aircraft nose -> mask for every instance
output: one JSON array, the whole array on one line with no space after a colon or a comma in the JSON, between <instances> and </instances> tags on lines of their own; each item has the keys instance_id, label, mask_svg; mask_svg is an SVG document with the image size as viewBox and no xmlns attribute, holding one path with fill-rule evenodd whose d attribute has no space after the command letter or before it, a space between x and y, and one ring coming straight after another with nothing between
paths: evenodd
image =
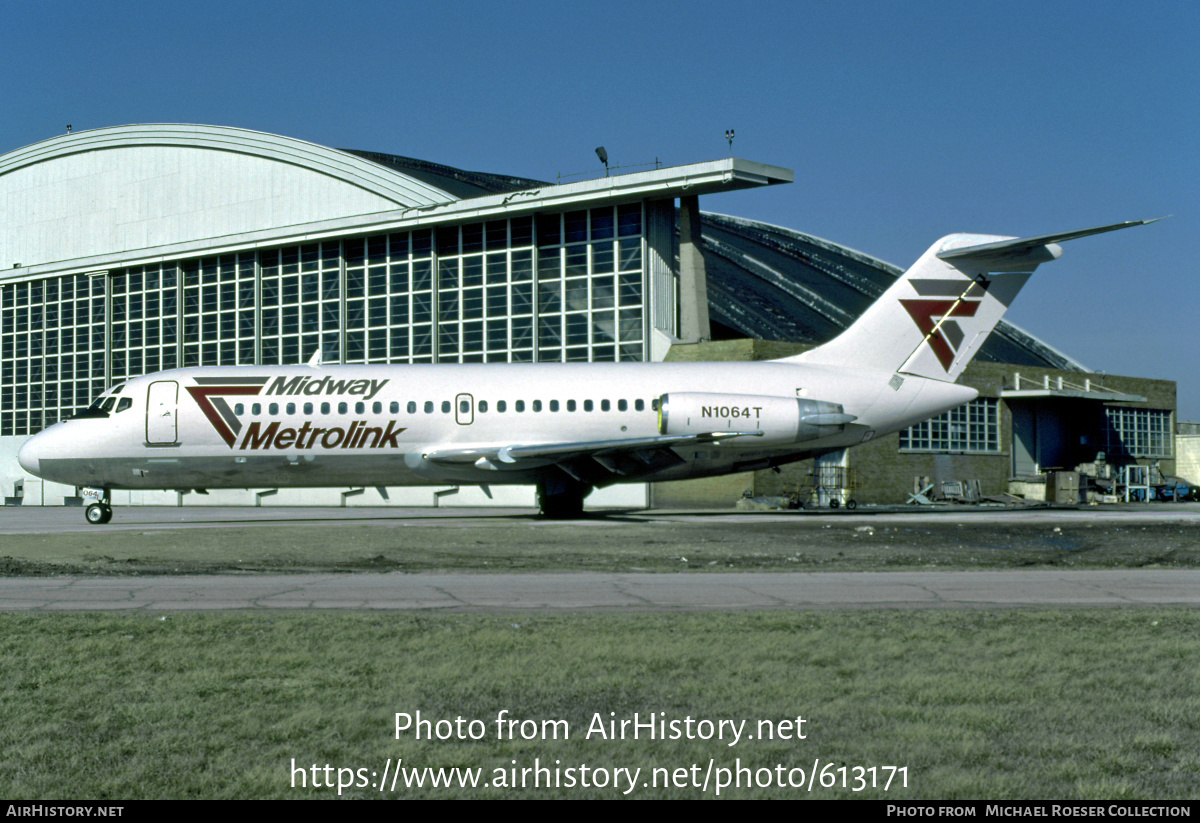
<instances>
[{"instance_id":1,"label":"aircraft nose","mask_svg":"<svg viewBox=\"0 0 1200 823\"><path fill-rule=\"evenodd\" d=\"M36 476L40 476L40 454L41 450L39 442L41 435L36 435L24 443L19 450L17 457L19 463L24 470Z\"/></svg>"}]
</instances>

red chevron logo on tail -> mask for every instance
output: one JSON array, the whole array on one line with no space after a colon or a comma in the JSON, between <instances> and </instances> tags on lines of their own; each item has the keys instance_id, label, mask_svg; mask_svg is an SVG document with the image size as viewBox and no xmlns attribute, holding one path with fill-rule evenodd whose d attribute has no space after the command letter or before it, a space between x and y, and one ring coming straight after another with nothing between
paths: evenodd
<instances>
[{"instance_id":1,"label":"red chevron logo on tail","mask_svg":"<svg viewBox=\"0 0 1200 823\"><path fill-rule=\"evenodd\" d=\"M909 282L923 299L904 299L900 301L930 346L942 367L949 373L956 351L963 344L964 334L959 324L949 318L974 316L982 300L969 298L982 298L988 284L974 281L964 287L962 281L915 279Z\"/></svg>"}]
</instances>

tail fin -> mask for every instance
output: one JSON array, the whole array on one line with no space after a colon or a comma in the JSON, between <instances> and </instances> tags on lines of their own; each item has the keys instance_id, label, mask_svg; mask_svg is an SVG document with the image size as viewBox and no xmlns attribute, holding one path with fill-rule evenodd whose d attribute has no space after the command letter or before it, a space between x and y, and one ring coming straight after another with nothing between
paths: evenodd
<instances>
[{"instance_id":1,"label":"tail fin","mask_svg":"<svg viewBox=\"0 0 1200 823\"><path fill-rule=\"evenodd\" d=\"M1056 242L1152 222L1145 219L1028 239L954 233L939 240L850 327L829 343L787 360L800 362L894 372L954 382L970 362L1038 264L1059 258L1061 249Z\"/></svg>"}]
</instances>

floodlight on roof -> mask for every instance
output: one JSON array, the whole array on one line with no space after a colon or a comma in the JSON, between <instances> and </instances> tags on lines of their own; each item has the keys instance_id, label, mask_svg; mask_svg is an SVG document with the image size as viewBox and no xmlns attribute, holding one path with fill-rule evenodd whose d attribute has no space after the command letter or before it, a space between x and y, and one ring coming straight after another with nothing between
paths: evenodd
<instances>
[{"instance_id":1,"label":"floodlight on roof","mask_svg":"<svg viewBox=\"0 0 1200 823\"><path fill-rule=\"evenodd\" d=\"M601 146L595 149L596 154L600 160L605 166L606 176L608 176L609 167L608 164L608 156L605 147Z\"/></svg>"}]
</instances>

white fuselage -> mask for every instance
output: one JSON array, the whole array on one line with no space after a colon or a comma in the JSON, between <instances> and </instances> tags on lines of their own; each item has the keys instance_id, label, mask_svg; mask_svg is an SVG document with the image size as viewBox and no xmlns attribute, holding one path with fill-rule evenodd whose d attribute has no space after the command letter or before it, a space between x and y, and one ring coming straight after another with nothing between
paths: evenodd
<instances>
[{"instance_id":1,"label":"white fuselage","mask_svg":"<svg viewBox=\"0 0 1200 823\"><path fill-rule=\"evenodd\" d=\"M662 434L658 405L662 395L695 393L719 399L711 408L726 417L703 422L715 432L754 430L764 398L806 399L839 404L853 421L814 439L752 436L672 447L670 461L644 459L635 470L618 468L591 483L678 479L718 474L783 463L853 445L907 426L974 398L976 391L956 384L909 376L900 381L885 373L788 362L702 363L272 366L179 369L129 380L100 399L113 398L108 411L58 423L32 438L21 451L21 463L30 471L52 481L87 487L155 489L531 483L556 463L550 458L506 462L494 456L506 447L646 440Z\"/></svg>"}]
</instances>

